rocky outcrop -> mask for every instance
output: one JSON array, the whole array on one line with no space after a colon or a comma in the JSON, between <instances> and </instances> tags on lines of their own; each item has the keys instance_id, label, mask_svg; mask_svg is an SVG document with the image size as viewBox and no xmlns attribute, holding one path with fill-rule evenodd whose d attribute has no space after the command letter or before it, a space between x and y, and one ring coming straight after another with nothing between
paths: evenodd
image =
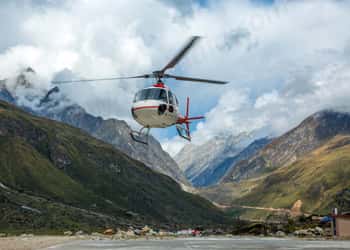
<instances>
[{"instance_id":1,"label":"rocky outcrop","mask_svg":"<svg viewBox=\"0 0 350 250\"><path fill-rule=\"evenodd\" d=\"M350 134L350 114L348 113L338 112L330 110L326 110L315 113L303 121L300 125L283 135L275 139L269 144L261 150L251 157L238 163L235 168L228 172L223 181L225 182L238 181L258 176L263 173L270 172L277 168L291 164L303 156L320 146L328 140L338 134Z\"/></svg>"}]
</instances>

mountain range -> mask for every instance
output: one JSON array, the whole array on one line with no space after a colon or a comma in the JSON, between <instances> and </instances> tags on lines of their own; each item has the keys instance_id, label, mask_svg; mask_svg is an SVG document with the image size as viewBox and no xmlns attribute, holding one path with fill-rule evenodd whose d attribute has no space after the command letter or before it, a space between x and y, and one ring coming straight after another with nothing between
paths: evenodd
<instances>
[{"instance_id":1,"label":"mountain range","mask_svg":"<svg viewBox=\"0 0 350 250\"><path fill-rule=\"evenodd\" d=\"M228 206L237 207L279 208L286 211L298 206L301 212L309 214L329 212L331 207L336 206L343 210L350 209L350 185L348 181L350 160L348 156L350 152L350 114L346 112L330 110L323 110L309 116L297 126L284 134L275 138L265 137L258 139L252 134L226 135L217 136L201 145L187 144L175 157L175 161L165 152L154 138L150 138L150 145L146 147L131 140L129 134L130 128L126 122L115 119L105 119L91 115L78 105L63 95L58 87L53 88L43 94L35 96L35 107L18 102L15 89L7 90L5 81L1 81L0 99L19 106L24 110L32 114L63 122L81 129L96 138L113 145L115 149L126 154L130 157L142 162L156 172L166 174L181 184L192 185L197 188L197 193L214 202ZM33 70L28 70L23 74L17 77L17 82L20 86L31 89L31 82L26 78L26 74L35 74ZM23 200L15 202L20 203L31 198L26 197L32 195L31 191L21 195L17 194L12 196ZM247 211L239 211L244 215L260 219L261 214ZM55 164L61 169L60 164L71 161L61 157ZM22 188L11 189L11 192L19 192ZM72 209L72 213L76 213L76 203ZM99 213L106 214L106 210ZM61 201L55 201L59 205Z\"/></svg>"},{"instance_id":2,"label":"mountain range","mask_svg":"<svg viewBox=\"0 0 350 250\"><path fill-rule=\"evenodd\" d=\"M242 160L247 158L252 155L257 151L270 142L270 138L263 138L252 141L252 136L248 134L243 133L236 136L232 135L228 135L216 136L205 143L199 145L191 144L187 144L174 158L192 185L196 187L204 187L217 184L227 173L229 171L234 168L235 164Z\"/></svg>"},{"instance_id":3,"label":"mountain range","mask_svg":"<svg viewBox=\"0 0 350 250\"><path fill-rule=\"evenodd\" d=\"M248 158L237 163L221 180L219 184L199 191L202 195L214 201L222 204L271 208L282 208L289 209L298 203L302 212L309 213L329 213L332 206L344 211L350 207L349 191L350 185L350 114L346 112L341 112L330 110L324 110L311 115L290 131L276 138Z\"/></svg>"},{"instance_id":4,"label":"mountain range","mask_svg":"<svg viewBox=\"0 0 350 250\"><path fill-rule=\"evenodd\" d=\"M17 87L35 90L34 85L30 81L36 73L32 68L27 68L14 79L15 83L15 87L11 87L11 92L6 86L6 80L0 81L0 99L19 106L25 110L35 114L66 123L75 127L80 128L95 137L113 145L115 147L131 157L140 161L152 169L169 176L175 180L185 185L190 185L183 173L175 161L171 158L169 154L163 150L159 142L152 136L149 137L149 146L133 141L130 136L131 128L125 121L112 118L106 119L89 114L85 109L67 98L60 90L57 86L49 90L42 94L42 91L35 95L29 96L31 107L26 103L17 103ZM26 96L21 98L27 98Z\"/></svg>"},{"instance_id":5,"label":"mountain range","mask_svg":"<svg viewBox=\"0 0 350 250\"><path fill-rule=\"evenodd\" d=\"M341 134L350 134L350 117L348 113L337 112L330 110L325 110L314 114L305 119L300 125L274 140L256 154L248 159L237 164L235 168L230 171L225 177L223 181L237 181L257 176L262 173L272 171L277 168L294 163L298 159L308 153L317 148L335 136Z\"/></svg>"},{"instance_id":6,"label":"mountain range","mask_svg":"<svg viewBox=\"0 0 350 250\"><path fill-rule=\"evenodd\" d=\"M142 163L133 159L109 144L90 136L86 132L63 123L33 115L5 102L0 102L0 230L43 230L59 230L75 229L94 230L109 227L127 227L131 225L147 225L172 228L195 225L209 225L226 223L226 219L221 212L208 201L195 195L183 191L178 183L167 176L154 171L147 167Z\"/></svg>"}]
</instances>

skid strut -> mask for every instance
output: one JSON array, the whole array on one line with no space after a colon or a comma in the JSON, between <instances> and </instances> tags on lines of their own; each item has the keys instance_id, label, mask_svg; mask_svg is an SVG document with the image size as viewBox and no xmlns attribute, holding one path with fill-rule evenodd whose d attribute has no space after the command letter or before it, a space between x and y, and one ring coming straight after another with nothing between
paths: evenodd
<instances>
[{"instance_id":1,"label":"skid strut","mask_svg":"<svg viewBox=\"0 0 350 250\"><path fill-rule=\"evenodd\" d=\"M148 140L150 131L150 127L143 127L138 131L132 130L130 133L131 136L134 141L144 144L148 145Z\"/></svg>"}]
</instances>

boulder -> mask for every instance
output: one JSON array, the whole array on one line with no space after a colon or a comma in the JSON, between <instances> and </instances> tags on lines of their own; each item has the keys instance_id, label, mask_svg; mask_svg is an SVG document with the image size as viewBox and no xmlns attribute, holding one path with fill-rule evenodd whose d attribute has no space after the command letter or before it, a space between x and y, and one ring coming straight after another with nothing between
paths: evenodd
<instances>
[{"instance_id":1,"label":"boulder","mask_svg":"<svg viewBox=\"0 0 350 250\"><path fill-rule=\"evenodd\" d=\"M302 230L298 230L294 232L294 235L300 237L310 237L314 236L314 234L312 230L308 229L300 229Z\"/></svg>"},{"instance_id":2,"label":"boulder","mask_svg":"<svg viewBox=\"0 0 350 250\"><path fill-rule=\"evenodd\" d=\"M126 232L120 230L119 229L117 233L113 235L112 239L116 240L125 238Z\"/></svg>"},{"instance_id":3,"label":"boulder","mask_svg":"<svg viewBox=\"0 0 350 250\"><path fill-rule=\"evenodd\" d=\"M105 238L106 236L103 234L97 232L93 232L92 234L91 232L91 239L94 240L101 240Z\"/></svg>"},{"instance_id":4,"label":"boulder","mask_svg":"<svg viewBox=\"0 0 350 250\"><path fill-rule=\"evenodd\" d=\"M133 230L129 230L126 232L126 236L129 237L135 237L135 232Z\"/></svg>"},{"instance_id":5,"label":"boulder","mask_svg":"<svg viewBox=\"0 0 350 250\"><path fill-rule=\"evenodd\" d=\"M24 234L26 233L19 235L24 238L29 238L34 237L34 234Z\"/></svg>"},{"instance_id":6,"label":"boulder","mask_svg":"<svg viewBox=\"0 0 350 250\"><path fill-rule=\"evenodd\" d=\"M65 231L63 234L66 236L72 236L73 234L73 232L71 231Z\"/></svg>"},{"instance_id":7,"label":"boulder","mask_svg":"<svg viewBox=\"0 0 350 250\"><path fill-rule=\"evenodd\" d=\"M145 234L141 231L143 230L138 229L134 229L136 230L133 230L136 236L137 235L143 235Z\"/></svg>"},{"instance_id":8,"label":"boulder","mask_svg":"<svg viewBox=\"0 0 350 250\"><path fill-rule=\"evenodd\" d=\"M113 240L117 240L122 239L120 234L116 233L117 234L113 235L111 239Z\"/></svg>"},{"instance_id":9,"label":"boulder","mask_svg":"<svg viewBox=\"0 0 350 250\"><path fill-rule=\"evenodd\" d=\"M308 234L307 230L302 229L300 230L296 230L294 233L295 236L302 237L307 235Z\"/></svg>"},{"instance_id":10,"label":"boulder","mask_svg":"<svg viewBox=\"0 0 350 250\"><path fill-rule=\"evenodd\" d=\"M152 229L150 229L150 231L145 235L150 236L156 236L159 234L157 232Z\"/></svg>"},{"instance_id":11,"label":"boulder","mask_svg":"<svg viewBox=\"0 0 350 250\"><path fill-rule=\"evenodd\" d=\"M158 235L161 236L169 236L169 232L165 231L159 231Z\"/></svg>"},{"instance_id":12,"label":"boulder","mask_svg":"<svg viewBox=\"0 0 350 250\"><path fill-rule=\"evenodd\" d=\"M80 236L84 235L84 232L81 230L80 230L76 232L75 235L76 236Z\"/></svg>"},{"instance_id":13,"label":"boulder","mask_svg":"<svg viewBox=\"0 0 350 250\"><path fill-rule=\"evenodd\" d=\"M109 228L110 229L106 229L103 234L106 235L111 235L115 234L115 231L113 229Z\"/></svg>"},{"instance_id":14,"label":"boulder","mask_svg":"<svg viewBox=\"0 0 350 250\"><path fill-rule=\"evenodd\" d=\"M321 235L321 237L324 233L324 230L320 227L315 227L315 229L314 230L316 235Z\"/></svg>"},{"instance_id":15,"label":"boulder","mask_svg":"<svg viewBox=\"0 0 350 250\"><path fill-rule=\"evenodd\" d=\"M141 231L142 234L146 234L146 233L150 232L151 228L146 225L146 226L143 227Z\"/></svg>"},{"instance_id":16,"label":"boulder","mask_svg":"<svg viewBox=\"0 0 350 250\"><path fill-rule=\"evenodd\" d=\"M286 235L286 233L282 231L277 231L276 234L277 237L285 237Z\"/></svg>"},{"instance_id":17,"label":"boulder","mask_svg":"<svg viewBox=\"0 0 350 250\"><path fill-rule=\"evenodd\" d=\"M0 238L7 237L7 234L5 233L0 233Z\"/></svg>"}]
</instances>

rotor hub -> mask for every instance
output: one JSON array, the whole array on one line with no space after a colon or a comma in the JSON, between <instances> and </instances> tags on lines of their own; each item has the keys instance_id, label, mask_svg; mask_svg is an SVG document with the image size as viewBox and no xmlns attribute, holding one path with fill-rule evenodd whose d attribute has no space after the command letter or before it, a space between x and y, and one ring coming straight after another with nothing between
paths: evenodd
<instances>
[{"instance_id":1,"label":"rotor hub","mask_svg":"<svg viewBox=\"0 0 350 250\"><path fill-rule=\"evenodd\" d=\"M152 72L154 77L155 78L159 80L164 77L164 72L157 70L159 71L154 71Z\"/></svg>"}]
</instances>

